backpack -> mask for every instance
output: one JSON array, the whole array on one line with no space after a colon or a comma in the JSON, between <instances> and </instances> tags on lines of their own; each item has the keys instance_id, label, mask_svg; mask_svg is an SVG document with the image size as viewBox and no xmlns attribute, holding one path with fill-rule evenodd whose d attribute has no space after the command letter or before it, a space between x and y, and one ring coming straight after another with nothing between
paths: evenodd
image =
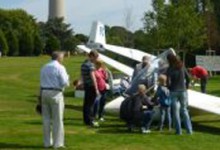
<instances>
[{"instance_id":1,"label":"backpack","mask_svg":"<svg viewBox=\"0 0 220 150\"><path fill-rule=\"evenodd\" d=\"M158 87L157 92L157 94L156 94L159 98L159 102L161 106L168 107L171 105L171 100L170 93L166 93L162 88L163 87Z\"/></svg>"}]
</instances>

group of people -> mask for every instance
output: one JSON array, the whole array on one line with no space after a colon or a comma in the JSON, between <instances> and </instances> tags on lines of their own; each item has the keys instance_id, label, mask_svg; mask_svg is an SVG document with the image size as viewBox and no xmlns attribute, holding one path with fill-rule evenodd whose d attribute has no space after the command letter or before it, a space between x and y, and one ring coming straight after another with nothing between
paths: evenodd
<instances>
[{"instance_id":1,"label":"group of people","mask_svg":"<svg viewBox=\"0 0 220 150\"><path fill-rule=\"evenodd\" d=\"M176 134L180 135L182 134L181 121L182 117L188 134L192 134L192 126L190 118L188 111L188 103L187 90L188 84L187 80L189 80L182 62L178 57L172 54L168 54L167 59L169 64L168 68L164 74L160 74L158 78L158 85L155 91L153 100L146 94L147 88L152 85L148 84L139 84L138 89L138 93L131 97L132 104L130 110L132 115L131 118L128 118L128 126L130 131L138 119L141 123L141 127L142 133L150 133L150 126L154 115L154 111L153 107L156 105L160 105L160 123L159 128L161 132L163 129L165 119L165 115L167 116L167 120L169 129L170 131L172 127L172 116L175 124ZM149 63L145 62L145 56L143 59L144 62L141 64L149 64L145 65L146 69L150 68ZM143 67L144 65L138 65ZM143 83L149 83L148 81ZM173 114L171 115L171 109Z\"/></svg>"},{"instance_id":2,"label":"group of people","mask_svg":"<svg viewBox=\"0 0 220 150\"><path fill-rule=\"evenodd\" d=\"M150 133L150 127L154 117L154 106L159 105L160 111L160 119L159 130L162 131L164 126L165 118L167 118L168 128L170 132L173 124L177 135L182 135L182 122L184 122L188 135L193 133L191 121L188 110L188 98L187 89L189 88L190 80L190 74L194 80L200 79L201 83L201 92L206 94L206 86L208 78L208 73L206 69L200 66L197 66L193 68L189 68L188 72L179 58L173 54L168 54L167 59L169 67L166 69L162 68L163 71L158 71L160 67L149 76L147 78L136 80L137 78L141 78L142 71L147 72L150 70L150 59L146 56L144 56L141 63L137 65L134 71L133 75L132 80L136 79L133 84L140 83L137 87L133 88L133 89L137 90L137 94L132 90L130 97L126 98L128 99L122 103L121 108L121 118L125 120L127 123L129 131L132 131L132 128L137 124L141 125L141 129L142 133ZM152 88L154 90L152 93ZM149 91L151 93L149 96Z\"/></svg>"},{"instance_id":3,"label":"group of people","mask_svg":"<svg viewBox=\"0 0 220 150\"><path fill-rule=\"evenodd\" d=\"M150 127L154 113L153 108L156 105L160 105L161 120L160 121L160 130L163 130L165 115L167 115L169 128L170 131L172 127L172 119L174 120L175 128L178 135L182 134L181 119L183 119L188 135L193 133L190 117L188 111L187 86L185 69L182 62L175 55L169 54L167 58L169 66L165 73L166 74L160 74L158 80L159 83L155 93L153 102L150 97L146 94L147 88L146 84L138 84L138 93L131 96L132 102L132 112L135 116L128 121L129 128L133 128L133 122L138 118L141 122L141 128L143 133L150 133ZM64 56L63 52L54 52L52 55L52 60L44 66L41 71L40 82L41 89L40 95L41 95L39 103L40 103L42 110L43 125L44 145L45 148L53 146L55 148L59 148L64 147L64 127L63 123L64 107L64 99L63 92L65 87L69 85L69 77L64 66L62 64ZM104 120L103 115L104 111L103 111L106 99L106 92L108 88L108 79L109 77L108 72L103 62L99 59L99 55L97 51L92 51L88 54L88 58L81 66L81 77L85 93L83 105L83 120L85 125L94 127L98 127L100 125L94 120L98 114L98 119L102 121ZM139 67L134 74L141 70L149 65L149 61L147 57L143 57L143 63ZM194 75L196 71L191 70ZM173 114L171 116L171 109Z\"/></svg>"}]
</instances>

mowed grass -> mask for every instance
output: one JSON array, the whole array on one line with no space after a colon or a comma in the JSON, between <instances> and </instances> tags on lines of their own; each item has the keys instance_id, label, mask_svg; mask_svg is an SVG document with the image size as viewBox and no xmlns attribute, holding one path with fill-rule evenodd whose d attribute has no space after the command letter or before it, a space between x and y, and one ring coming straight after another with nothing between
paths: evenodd
<instances>
[{"instance_id":1,"label":"mowed grass","mask_svg":"<svg viewBox=\"0 0 220 150\"><path fill-rule=\"evenodd\" d=\"M220 116L211 114L207 114L200 116L193 116L192 119L195 132L192 136L184 134L181 136L177 136L172 133L165 131L162 133L155 131L148 135L143 135L138 132L134 133L130 133L126 132L126 128L123 123L116 117L107 116L106 122L102 123L100 129L93 129L84 126L82 120L82 99L75 99L72 88L70 86L65 93L65 101L66 105L64 122L65 124L65 137L66 149L83 150L147 150L190 150L216 150L220 149ZM39 75L40 69L49 59L49 57L34 57L32 58L28 57L26 58L0 58L0 149L43 149L42 134L42 126L41 117L35 111L35 106L36 104L39 86ZM65 64L72 80L78 78L80 74L80 66L85 57L81 56L66 58ZM220 96L220 77L213 77L208 84L208 92L212 94Z\"/></svg>"}]
</instances>

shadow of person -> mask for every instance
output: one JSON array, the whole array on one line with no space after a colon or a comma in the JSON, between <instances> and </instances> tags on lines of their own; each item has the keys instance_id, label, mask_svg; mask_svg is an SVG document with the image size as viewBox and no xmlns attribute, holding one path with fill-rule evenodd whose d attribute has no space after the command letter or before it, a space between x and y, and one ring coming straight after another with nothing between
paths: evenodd
<instances>
[{"instance_id":1,"label":"shadow of person","mask_svg":"<svg viewBox=\"0 0 220 150\"><path fill-rule=\"evenodd\" d=\"M215 95L220 97L220 90L211 90L213 91L208 91L208 94ZM216 80L216 82L217 82L217 81Z\"/></svg>"},{"instance_id":2,"label":"shadow of person","mask_svg":"<svg viewBox=\"0 0 220 150\"><path fill-rule=\"evenodd\" d=\"M199 122L193 122L193 130L198 132L207 133L215 135L219 135L220 131L220 127L216 127L203 124L202 124ZM208 122L207 120L206 123ZM212 120L211 122L213 122Z\"/></svg>"},{"instance_id":3,"label":"shadow of person","mask_svg":"<svg viewBox=\"0 0 220 150\"><path fill-rule=\"evenodd\" d=\"M43 149L43 147L42 146L34 145L23 145L16 143L0 143L0 149Z\"/></svg>"},{"instance_id":4,"label":"shadow of person","mask_svg":"<svg viewBox=\"0 0 220 150\"><path fill-rule=\"evenodd\" d=\"M74 98L75 94L74 95L74 91L65 91L64 94L65 97L69 97Z\"/></svg>"},{"instance_id":5,"label":"shadow of person","mask_svg":"<svg viewBox=\"0 0 220 150\"><path fill-rule=\"evenodd\" d=\"M33 125L42 125L42 121L40 120L29 120L31 121L27 121L23 122L26 124Z\"/></svg>"},{"instance_id":6,"label":"shadow of person","mask_svg":"<svg viewBox=\"0 0 220 150\"><path fill-rule=\"evenodd\" d=\"M82 106L70 105L66 104L68 105L65 105L65 108L68 109L73 109L73 110L82 112L83 108Z\"/></svg>"},{"instance_id":7,"label":"shadow of person","mask_svg":"<svg viewBox=\"0 0 220 150\"><path fill-rule=\"evenodd\" d=\"M105 128L101 127L101 129L100 127L98 131L97 129L97 133L104 134L129 134L130 132L125 128L120 127L114 128Z\"/></svg>"}]
</instances>

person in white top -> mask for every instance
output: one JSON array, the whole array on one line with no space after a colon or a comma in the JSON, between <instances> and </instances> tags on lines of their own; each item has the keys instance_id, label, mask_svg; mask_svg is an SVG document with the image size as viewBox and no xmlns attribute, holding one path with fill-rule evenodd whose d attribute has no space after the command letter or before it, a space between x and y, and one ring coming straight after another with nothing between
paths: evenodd
<instances>
[{"instance_id":1,"label":"person in white top","mask_svg":"<svg viewBox=\"0 0 220 150\"><path fill-rule=\"evenodd\" d=\"M55 148L59 148L64 147L64 127L63 123L64 105L64 99L63 92L65 87L70 85L69 84L69 77L64 66L62 64L64 56L65 55L61 52L54 52L52 55L52 61L48 63L42 68L40 77L41 95L42 116L43 120L43 129L44 143L44 147L47 148L52 146Z\"/></svg>"}]
</instances>

